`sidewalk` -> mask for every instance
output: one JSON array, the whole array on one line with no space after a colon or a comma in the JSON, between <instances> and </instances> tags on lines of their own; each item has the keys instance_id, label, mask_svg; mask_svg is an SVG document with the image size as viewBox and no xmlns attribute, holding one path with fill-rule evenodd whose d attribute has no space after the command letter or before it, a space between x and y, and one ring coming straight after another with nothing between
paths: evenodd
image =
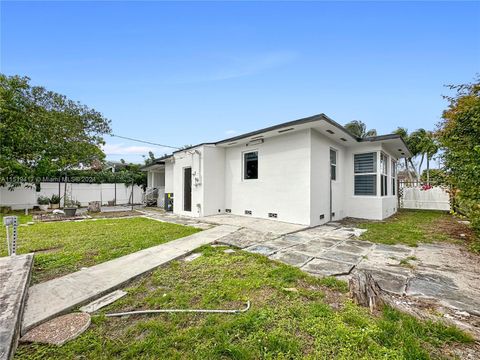
<instances>
[{"instance_id":1,"label":"sidewalk","mask_svg":"<svg viewBox=\"0 0 480 360\"><path fill-rule=\"evenodd\" d=\"M199 247L210 243L237 230L239 227L223 225L182 238L149 248L58 278L32 286L29 290L22 329L22 334L43 322L97 298L120 287L129 281L155 268L187 254Z\"/></svg>"}]
</instances>

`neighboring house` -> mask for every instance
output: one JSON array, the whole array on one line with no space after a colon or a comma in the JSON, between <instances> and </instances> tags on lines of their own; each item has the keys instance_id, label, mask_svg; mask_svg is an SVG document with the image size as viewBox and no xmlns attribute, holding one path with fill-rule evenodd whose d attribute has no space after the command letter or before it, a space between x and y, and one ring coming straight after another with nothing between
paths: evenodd
<instances>
[{"instance_id":1,"label":"neighboring house","mask_svg":"<svg viewBox=\"0 0 480 360\"><path fill-rule=\"evenodd\" d=\"M171 155L158 159L142 169L148 172L148 187L158 189L159 206L165 206L165 198L173 198L173 213L197 217L225 213L263 218L314 226L330 221L350 217L381 220L397 212L397 194L396 165L399 158L411 155L401 136L393 134L360 139L349 133L346 129L323 114L320 114L270 127L213 143L204 143L177 151Z\"/></svg>"}]
</instances>

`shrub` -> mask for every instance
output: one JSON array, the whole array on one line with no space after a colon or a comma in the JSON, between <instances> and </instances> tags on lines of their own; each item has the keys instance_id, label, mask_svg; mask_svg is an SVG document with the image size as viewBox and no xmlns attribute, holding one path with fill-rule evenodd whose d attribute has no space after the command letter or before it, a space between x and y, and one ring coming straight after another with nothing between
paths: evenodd
<instances>
[{"instance_id":1,"label":"shrub","mask_svg":"<svg viewBox=\"0 0 480 360\"><path fill-rule=\"evenodd\" d=\"M50 203L50 199L48 197L44 196L39 196L37 200L37 203L40 205L49 205Z\"/></svg>"},{"instance_id":2,"label":"shrub","mask_svg":"<svg viewBox=\"0 0 480 360\"><path fill-rule=\"evenodd\" d=\"M50 203L53 204L59 204L60 202L60 197L58 196L59 195L53 194L50 199Z\"/></svg>"}]
</instances>

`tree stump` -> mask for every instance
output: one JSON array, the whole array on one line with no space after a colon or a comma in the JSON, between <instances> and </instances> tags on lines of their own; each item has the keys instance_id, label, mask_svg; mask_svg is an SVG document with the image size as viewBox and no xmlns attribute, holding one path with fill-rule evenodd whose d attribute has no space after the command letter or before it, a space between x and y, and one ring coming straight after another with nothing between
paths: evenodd
<instances>
[{"instance_id":1,"label":"tree stump","mask_svg":"<svg viewBox=\"0 0 480 360\"><path fill-rule=\"evenodd\" d=\"M360 271L355 274L352 277L349 281L349 287L350 293L354 301L358 304L362 306L369 307L371 312L372 312L382 306L385 302L382 296L382 290L369 272Z\"/></svg>"}]
</instances>

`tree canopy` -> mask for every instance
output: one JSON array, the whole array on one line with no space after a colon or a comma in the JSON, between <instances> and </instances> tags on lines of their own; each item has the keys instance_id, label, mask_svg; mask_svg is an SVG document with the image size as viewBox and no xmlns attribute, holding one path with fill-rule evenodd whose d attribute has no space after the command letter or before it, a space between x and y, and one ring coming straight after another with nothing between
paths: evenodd
<instances>
[{"instance_id":1,"label":"tree canopy","mask_svg":"<svg viewBox=\"0 0 480 360\"><path fill-rule=\"evenodd\" d=\"M354 120L344 125L346 126L343 126L352 134L360 138L375 136L377 135L377 131L374 129L367 130L366 124L363 122L359 120Z\"/></svg>"},{"instance_id":2,"label":"tree canopy","mask_svg":"<svg viewBox=\"0 0 480 360\"><path fill-rule=\"evenodd\" d=\"M105 144L102 135L111 133L110 122L101 113L78 102L69 99L65 96L46 89L40 86L32 86L28 77L0 75L0 186L8 183L12 186L18 185L22 182L34 182L36 178L40 177L55 171L60 171L72 168L82 164L87 165L96 160L103 160L105 155L99 146Z\"/></svg>"},{"instance_id":3,"label":"tree canopy","mask_svg":"<svg viewBox=\"0 0 480 360\"><path fill-rule=\"evenodd\" d=\"M475 229L480 233L480 75L474 82L469 84L448 86L451 90L455 91L455 95L445 97L449 102L448 108L443 113L438 132L439 141L443 150L443 160L450 180L459 191L459 195L465 206Z\"/></svg>"}]
</instances>

